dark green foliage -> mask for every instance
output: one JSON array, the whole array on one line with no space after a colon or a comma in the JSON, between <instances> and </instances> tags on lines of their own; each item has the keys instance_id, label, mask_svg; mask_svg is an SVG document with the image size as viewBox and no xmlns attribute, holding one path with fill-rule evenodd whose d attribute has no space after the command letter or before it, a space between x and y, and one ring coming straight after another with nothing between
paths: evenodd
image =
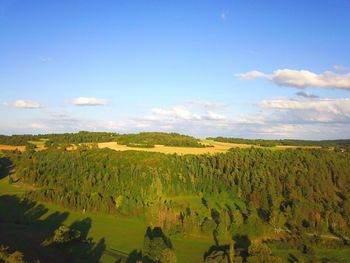
<instances>
[{"instance_id":1,"label":"dark green foliage","mask_svg":"<svg viewBox=\"0 0 350 263\"><path fill-rule=\"evenodd\" d=\"M169 146L192 147L206 147L198 142L200 141L193 137L176 133L151 132L143 132L138 134L129 134L119 135L116 139L117 142L121 144L128 145L142 144L151 146L152 145L164 145Z\"/></svg>"},{"instance_id":2,"label":"dark green foliage","mask_svg":"<svg viewBox=\"0 0 350 263\"><path fill-rule=\"evenodd\" d=\"M214 230L215 230L217 226L215 222L213 222L215 221L206 217L202 223L201 226L201 231L206 234L212 234Z\"/></svg>"},{"instance_id":3,"label":"dark green foliage","mask_svg":"<svg viewBox=\"0 0 350 263\"><path fill-rule=\"evenodd\" d=\"M110 142L115 141L121 144L133 147L151 148L155 145L175 146L184 147L206 147L200 143L199 140L193 137L176 133L152 132L144 132L136 134L123 134L104 132L93 132L81 131L77 133L50 134L28 135L12 135L10 136L0 135L0 144L9 145L27 145L28 141L37 141L43 139L48 140L44 143L46 147L55 147L65 145L87 143L91 143Z\"/></svg>"},{"instance_id":4,"label":"dark green foliage","mask_svg":"<svg viewBox=\"0 0 350 263\"><path fill-rule=\"evenodd\" d=\"M26 143L25 148L25 149L27 152L31 152L35 151L36 147L35 145L30 143Z\"/></svg>"},{"instance_id":5,"label":"dark green foliage","mask_svg":"<svg viewBox=\"0 0 350 263\"><path fill-rule=\"evenodd\" d=\"M157 227L153 228L148 227L144 239L143 251L143 255L145 262L153 262L172 263L176 263L176 257L172 250L172 245L169 239L166 237L161 228Z\"/></svg>"},{"instance_id":6,"label":"dark green foliage","mask_svg":"<svg viewBox=\"0 0 350 263\"><path fill-rule=\"evenodd\" d=\"M290 139L276 140L254 139L233 138L221 137L210 137L209 139L220 142L236 143L241 144L247 144L263 146L269 147L274 146L280 145L281 146L314 146L329 147L333 147L337 146L339 147L346 146L350 146L350 141L349 139L339 140L322 140L318 141L314 140L296 140Z\"/></svg>"},{"instance_id":7,"label":"dark green foliage","mask_svg":"<svg viewBox=\"0 0 350 263\"><path fill-rule=\"evenodd\" d=\"M266 244L262 243L252 243L249 247L248 251L249 257L248 255L247 262L250 263L282 263L283 261L281 258L273 256L270 249L269 248Z\"/></svg>"},{"instance_id":8,"label":"dark green foliage","mask_svg":"<svg viewBox=\"0 0 350 263\"><path fill-rule=\"evenodd\" d=\"M252 237L263 234L270 227L277 231L288 228L293 231L310 232L332 232L337 235L349 236L350 200L350 153L315 150L295 150L273 151L261 149L233 149L227 154L192 156L183 156L131 151L121 152L105 149L82 149L74 151L52 150L23 154L17 153L10 156L16 166L16 174L19 179L41 189L28 193L27 197L56 203L83 211L98 211L106 213L118 213L141 216L148 215L160 225L176 232L201 231L209 234L216 230L217 235L240 228L244 233ZM193 207L185 201L177 202L171 199L175 196L195 196L202 207Z\"/></svg>"},{"instance_id":9,"label":"dark green foliage","mask_svg":"<svg viewBox=\"0 0 350 263\"><path fill-rule=\"evenodd\" d=\"M70 229L70 228L63 225L56 229L53 236L49 242L50 243L57 244L61 244L71 242L71 241L79 239L81 235L80 231L74 229Z\"/></svg>"},{"instance_id":10,"label":"dark green foliage","mask_svg":"<svg viewBox=\"0 0 350 263\"><path fill-rule=\"evenodd\" d=\"M8 136L4 135L0 135L0 144L7 145L12 145L17 146L22 145L26 145L28 141L32 141L40 139L38 135L29 135L23 134L25 135L14 135Z\"/></svg>"}]
</instances>

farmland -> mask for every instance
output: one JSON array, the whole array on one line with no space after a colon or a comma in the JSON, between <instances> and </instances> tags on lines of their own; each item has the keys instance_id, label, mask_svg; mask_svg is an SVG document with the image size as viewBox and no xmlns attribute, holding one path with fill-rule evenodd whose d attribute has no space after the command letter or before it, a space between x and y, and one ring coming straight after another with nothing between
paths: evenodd
<instances>
[{"instance_id":1,"label":"farmland","mask_svg":"<svg viewBox=\"0 0 350 263\"><path fill-rule=\"evenodd\" d=\"M156 144L151 147L143 147L147 141L139 141L143 144L139 148L137 144L133 145L123 144L114 141L112 142L103 142L97 143L98 148L107 148L118 151L126 151L131 150L151 152L155 152L167 154L177 154L181 155L190 154L198 155L205 154L211 154L224 153L228 151L232 148L248 148L252 147L259 148L266 148L274 150L293 149L317 149L321 148L320 146L286 145L279 145L267 147L256 145L241 143L234 143L217 141L209 139L202 139L198 142L205 147L172 146ZM29 144L35 145L36 150L43 150L47 148L45 144L49 139L40 138L36 141L28 141ZM10 145L0 145L0 150L14 150L25 151L25 145L18 146ZM89 142L84 143L74 143L67 147L68 150L76 149L77 146L84 144L89 145L93 144Z\"/></svg>"},{"instance_id":2,"label":"farmland","mask_svg":"<svg viewBox=\"0 0 350 263\"><path fill-rule=\"evenodd\" d=\"M6 169L2 169L0 184L0 212L1 230L6 238L0 241L4 244L22 251L28 259L54 262L53 257L60 257L68 260L91 257L93 262L105 262L126 261L144 251L144 238L148 226L160 226L171 240L173 250L178 262L200 262L225 253L232 235L236 243L235 248L237 259L246 255L249 244L268 244L268 257L274 258L278 257L286 261L293 257L306 260L327 258L342 263L349 256L347 244L348 232L342 213L347 213L347 199L340 209L336 201L327 205L339 209L339 213L330 212L327 207L316 207L317 199L326 195L335 196L327 200L337 200L335 191L348 191L343 187L348 179L348 153L330 151L316 147L298 146L299 150L294 147L265 147L201 140L200 143L212 147L194 147L156 146L149 148L136 148L112 142L74 146L67 151L59 145L38 151L12 152L4 151L1 165L11 162L10 177L4 177ZM268 202L272 193L283 198L290 198L281 191L279 184L287 179L279 172L282 168L293 177L298 175L311 181L289 182L288 191L299 197L294 211L284 211ZM43 246L43 241L50 237L57 228L62 225L83 231L83 242L73 242L61 247L53 246ZM325 183L315 185L318 194L307 202L293 184L301 184L307 192L314 176ZM311 215L304 217L306 207L318 214L324 213L337 224L336 235L325 227L326 222ZM266 209L271 216L257 213L259 207ZM328 168L336 175L334 183L327 173ZM300 246L312 247L312 252L304 253ZM20 235L31 241L29 246L21 242ZM315 233L319 233L319 243L311 242ZM286 246L290 238L298 240ZM248 180L246 175L248 170L253 176ZM300 228L303 234L294 231L294 227ZM287 223L294 226L286 229ZM119 147L114 151L108 147ZM333 184L337 184L336 188L328 186ZM306 219L309 226L303 225ZM345 240L343 245L339 236ZM39 140L36 145L44 144ZM230 180L237 181L234 185Z\"/></svg>"}]
</instances>

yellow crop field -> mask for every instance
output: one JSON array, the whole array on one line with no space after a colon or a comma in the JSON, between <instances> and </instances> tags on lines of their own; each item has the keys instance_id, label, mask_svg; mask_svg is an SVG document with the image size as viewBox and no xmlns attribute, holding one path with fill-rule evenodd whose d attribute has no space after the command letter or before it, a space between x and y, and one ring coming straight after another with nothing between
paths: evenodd
<instances>
[{"instance_id":1,"label":"yellow crop field","mask_svg":"<svg viewBox=\"0 0 350 263\"><path fill-rule=\"evenodd\" d=\"M208 140L203 140L202 143L211 147L202 148L188 147L175 147L171 146L157 145L153 148L144 148L130 147L123 145L121 145L116 142L112 142L100 143L98 144L99 148L108 148L119 151L135 150L139 151L158 152L168 154L177 154L181 155L190 154L213 154L227 152L231 148L235 147L246 148L251 147L251 145L243 144L237 144L217 142Z\"/></svg>"},{"instance_id":2,"label":"yellow crop field","mask_svg":"<svg viewBox=\"0 0 350 263\"><path fill-rule=\"evenodd\" d=\"M246 144L239 144L233 143L219 142L211 140L201 140L202 144L209 146L204 148L186 147L178 147L172 146L156 145L152 148L132 147L127 146L119 144L116 142L112 142L98 143L98 148L109 148L118 151L123 151L132 150L139 151L156 152L168 154L177 154L181 155L192 154L210 154L223 153L227 152L231 148L248 148L252 147L261 148L266 148L279 150L288 149L300 148L307 149L317 149L322 147L316 146L285 146L265 147L257 146ZM25 146L0 145L0 150L14 150L25 151ZM42 144L36 146L37 151L45 150L47 148ZM67 149L70 150L75 150L78 146L73 145Z\"/></svg>"},{"instance_id":3,"label":"yellow crop field","mask_svg":"<svg viewBox=\"0 0 350 263\"><path fill-rule=\"evenodd\" d=\"M25 150L25 146L20 146L4 145L0 145L0 150L16 150L23 151Z\"/></svg>"}]
</instances>

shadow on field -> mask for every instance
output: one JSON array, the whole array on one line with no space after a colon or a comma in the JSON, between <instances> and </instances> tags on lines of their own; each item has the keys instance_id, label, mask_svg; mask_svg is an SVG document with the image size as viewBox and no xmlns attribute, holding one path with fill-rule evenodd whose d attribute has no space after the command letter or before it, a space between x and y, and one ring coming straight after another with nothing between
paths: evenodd
<instances>
[{"instance_id":1,"label":"shadow on field","mask_svg":"<svg viewBox=\"0 0 350 263\"><path fill-rule=\"evenodd\" d=\"M0 179L5 178L3 177L9 176L11 168L12 168L12 163L9 158L5 157L0 157Z\"/></svg>"},{"instance_id":2,"label":"shadow on field","mask_svg":"<svg viewBox=\"0 0 350 263\"><path fill-rule=\"evenodd\" d=\"M38 261L43 262L99 262L102 255L106 247L105 242L103 238L96 243L91 239L87 239L88 233L91 227L92 220L87 218L73 222L68 228L77 230L81 233L79 239L61 244L44 245L45 241L53 237L54 233L63 223L67 218L70 213L64 212L55 212L46 216L44 215L49 211L46 207L33 201L24 198L22 199L13 195L0 195L0 245L8 246L13 250L18 250L23 252L26 260L32 262Z\"/></svg>"},{"instance_id":3,"label":"shadow on field","mask_svg":"<svg viewBox=\"0 0 350 263\"><path fill-rule=\"evenodd\" d=\"M206 262L230 262L229 256L230 254L230 244L222 244L220 245L216 236L215 231L213 235L214 242L215 244L209 247L207 251L203 254L203 261ZM248 255L248 247L250 246L251 242L247 236L245 235L239 235L239 234L233 236L234 244L234 255L235 257L239 257L245 261ZM242 261L238 261L236 262L240 262Z\"/></svg>"}]
</instances>

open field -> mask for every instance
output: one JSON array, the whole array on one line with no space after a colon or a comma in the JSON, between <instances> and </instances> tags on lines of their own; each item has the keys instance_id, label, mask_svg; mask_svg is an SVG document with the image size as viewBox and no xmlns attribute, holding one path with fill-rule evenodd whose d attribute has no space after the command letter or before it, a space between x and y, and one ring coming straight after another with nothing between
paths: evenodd
<instances>
[{"instance_id":1,"label":"open field","mask_svg":"<svg viewBox=\"0 0 350 263\"><path fill-rule=\"evenodd\" d=\"M167 154L177 154L181 155L192 154L198 155L203 154L212 154L223 153L227 152L231 148L252 148L250 147L269 149L273 150L294 149L298 148L307 149L318 149L322 147L316 146L285 146L265 147L246 144L229 143L203 139L201 143L210 147L201 148L191 147L180 147L159 145L155 145L155 147L151 148L138 147L122 145L115 142L110 142L98 143L98 148L109 148L118 151L126 151L131 150L138 151L157 152ZM0 145L0 150L16 150L23 151L25 150L25 146ZM46 140L42 139L38 141L28 141L36 146L36 150L44 150L46 149L44 145ZM68 150L75 150L77 146L73 146Z\"/></svg>"},{"instance_id":2,"label":"open field","mask_svg":"<svg viewBox=\"0 0 350 263\"><path fill-rule=\"evenodd\" d=\"M46 141L48 141L48 139L41 139L37 141L28 141L28 143L34 144L36 146L44 146Z\"/></svg>"},{"instance_id":3,"label":"open field","mask_svg":"<svg viewBox=\"0 0 350 263\"><path fill-rule=\"evenodd\" d=\"M202 148L186 147L176 147L160 145L157 145L153 148L144 148L130 147L123 145L121 145L116 142L112 142L100 143L98 144L99 148L109 148L118 151L123 151L132 150L154 152L158 152L168 154L177 154L181 155L190 154L210 154L223 153L227 152L231 148L252 148L250 147L269 149L281 150L286 149L294 149L298 148L307 149L318 149L322 147L316 146L285 146L267 147L257 146L246 144L239 144L233 143L219 142L211 140L203 140L200 142L211 147Z\"/></svg>"},{"instance_id":4,"label":"open field","mask_svg":"<svg viewBox=\"0 0 350 263\"><path fill-rule=\"evenodd\" d=\"M168 154L177 154L181 155L190 154L211 154L222 153L226 152L231 148L237 147L242 148L247 148L252 147L251 145L241 144L237 144L217 142L208 140L202 140L201 143L212 146L212 147L201 148L187 147L176 147L160 145L157 145L153 148L144 148L130 147L123 145L118 144L117 142L113 142L101 143L98 144L99 148L108 148L119 151L135 150L139 151L158 152Z\"/></svg>"},{"instance_id":5,"label":"open field","mask_svg":"<svg viewBox=\"0 0 350 263\"><path fill-rule=\"evenodd\" d=\"M25 146L20 146L4 145L0 145L0 150L16 150L23 151L25 150Z\"/></svg>"},{"instance_id":6,"label":"open field","mask_svg":"<svg viewBox=\"0 0 350 263\"><path fill-rule=\"evenodd\" d=\"M120 259L125 260L127 254L135 250L141 250L143 243L143 238L146 231L147 227L142 220L135 218L126 218L119 216L101 215L90 213L86 213L68 210L52 204L46 203L42 203L45 212L30 226L31 230L27 232L41 234L43 231L52 229L54 223L51 218L60 214L59 218L63 218L62 223L68 226L77 221L83 220L87 218L92 221L87 237L91 237L97 242L103 240L106 247L106 249L101 258L101 262L116 262L116 259ZM201 262L203 254L213 244L212 240L207 238L185 239L173 237L172 241L179 262ZM8 184L7 178L0 179L0 219L11 220L16 216L11 214L21 210L21 207L13 207L9 210L1 201L4 196L8 197L8 195L14 196L15 195L20 197L24 192L21 188ZM15 236L19 235L15 228L7 233ZM17 225L18 231L26 231ZM19 244L20 247L27 248L26 244ZM17 239L17 243L21 241L26 242L24 239ZM8 213L3 213L5 209ZM7 229L10 227L7 225Z\"/></svg>"}]
</instances>

